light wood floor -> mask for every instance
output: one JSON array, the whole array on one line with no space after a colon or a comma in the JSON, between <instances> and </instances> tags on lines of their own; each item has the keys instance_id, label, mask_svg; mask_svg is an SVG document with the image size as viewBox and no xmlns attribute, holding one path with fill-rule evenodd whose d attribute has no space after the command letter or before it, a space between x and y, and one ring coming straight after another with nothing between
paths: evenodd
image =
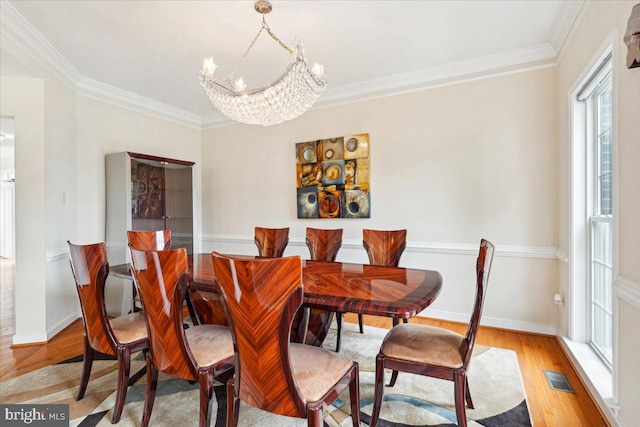
<instances>
[{"instance_id":1,"label":"light wood floor","mask_svg":"<svg viewBox=\"0 0 640 427\"><path fill-rule=\"evenodd\" d=\"M479 344L509 349L516 351L522 373L533 422L536 427L547 426L559 426L563 427L582 426L596 427L609 425L603 417L563 352L555 337L515 332L481 326L477 340ZM11 348L11 335L0 336L0 381L4 381L82 353L82 322L78 320L57 335L48 344ZM543 374L542 369L562 372L566 374L577 394L572 394L550 389ZM467 325L424 318L417 318L410 321L451 329L464 335ZM365 323L372 326L390 328L392 322L388 319L365 316ZM352 322L358 321L355 315L347 315L344 320Z\"/></svg>"}]
</instances>

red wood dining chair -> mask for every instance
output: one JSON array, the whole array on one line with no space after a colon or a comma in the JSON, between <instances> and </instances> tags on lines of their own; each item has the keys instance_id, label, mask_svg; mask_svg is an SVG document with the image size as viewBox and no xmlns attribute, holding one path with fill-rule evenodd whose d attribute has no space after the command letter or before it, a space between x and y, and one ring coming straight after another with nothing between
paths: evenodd
<instances>
[{"instance_id":1,"label":"red wood dining chair","mask_svg":"<svg viewBox=\"0 0 640 427\"><path fill-rule=\"evenodd\" d=\"M342 242L343 229L326 230L307 227L306 232L306 244L309 249L311 260L321 261L334 262ZM336 312L337 333L336 352L340 351L342 327L342 313Z\"/></svg>"},{"instance_id":2,"label":"red wood dining chair","mask_svg":"<svg viewBox=\"0 0 640 427\"><path fill-rule=\"evenodd\" d=\"M272 258L277 257L282 257L289 240L288 236L289 232L289 228L274 229L270 228L255 227L255 235L254 239L255 243L258 248L259 256L262 257L268 257Z\"/></svg>"},{"instance_id":3,"label":"red wood dining chair","mask_svg":"<svg viewBox=\"0 0 640 427\"><path fill-rule=\"evenodd\" d=\"M143 314L139 312L109 319L106 311L105 300L105 286L107 277L109 273L105 244L101 243L85 245L75 245L67 241L69 248L71 269L74 277L81 308L84 328L84 336L83 371L77 397L80 401L85 395L92 367L95 351L118 357L118 380L116 394L116 402L113 409L112 423L118 423L121 417L128 388L131 354L148 348L149 342Z\"/></svg>"},{"instance_id":4,"label":"red wood dining chair","mask_svg":"<svg viewBox=\"0 0 640 427\"><path fill-rule=\"evenodd\" d=\"M226 316L217 294L213 292L207 292L199 290L189 289L187 296L187 306L194 324L214 324L227 325ZM171 230L167 229L158 231L127 231L128 241L130 247L137 250L147 251L150 250L168 250L171 246Z\"/></svg>"},{"instance_id":5,"label":"red wood dining chair","mask_svg":"<svg viewBox=\"0 0 640 427\"><path fill-rule=\"evenodd\" d=\"M152 231L127 231L128 242L131 247L138 250L166 250L171 248L171 229L164 229L166 230Z\"/></svg>"},{"instance_id":6,"label":"red wood dining chair","mask_svg":"<svg viewBox=\"0 0 640 427\"><path fill-rule=\"evenodd\" d=\"M236 259L223 256L214 252L213 259L215 274L226 301L236 352L236 369L234 378L227 381L227 427L236 427L241 400L257 408L280 415L307 419L308 426L323 426L323 409L333 401L343 389L349 386L352 422L354 426L360 426L360 410L358 364L340 355L321 348L302 344L290 343L291 328L293 319L303 301L302 270L302 260L298 257L271 259Z\"/></svg>"},{"instance_id":7,"label":"red wood dining chair","mask_svg":"<svg viewBox=\"0 0 640 427\"><path fill-rule=\"evenodd\" d=\"M406 246L406 238L407 230L398 230L392 231L363 229L363 245L366 251L371 265L390 267L398 267L401 256ZM359 315L360 332L362 333L363 329L362 324L362 315ZM393 325L398 325L398 319L393 317ZM404 323L408 323L408 319L404 318Z\"/></svg>"},{"instance_id":8,"label":"red wood dining chair","mask_svg":"<svg viewBox=\"0 0 640 427\"><path fill-rule=\"evenodd\" d=\"M449 330L431 326L415 324L402 324L391 329L384 339L376 359L375 399L370 427L375 427L379 419L384 390L384 368L393 370L390 386L395 385L399 371L454 381L454 395L458 427L467 426L465 402L469 408L474 409L468 385L467 374L482 313L495 246L482 238L476 265L476 295L474 308L466 334L463 336Z\"/></svg>"},{"instance_id":9,"label":"red wood dining chair","mask_svg":"<svg viewBox=\"0 0 640 427\"><path fill-rule=\"evenodd\" d=\"M133 270L146 319L150 343L150 347L146 357L147 371L145 401L142 426L146 427L149 423L154 403L157 385L158 371L186 380L199 382L200 396L199 427L209 427L211 419L211 402L214 379L219 378L222 382L231 374L233 367L233 343L230 328L223 326L210 324L193 326L185 330L183 327L182 306L188 286L188 269L187 254L184 248L163 251L145 251L131 250Z\"/></svg>"}]
</instances>

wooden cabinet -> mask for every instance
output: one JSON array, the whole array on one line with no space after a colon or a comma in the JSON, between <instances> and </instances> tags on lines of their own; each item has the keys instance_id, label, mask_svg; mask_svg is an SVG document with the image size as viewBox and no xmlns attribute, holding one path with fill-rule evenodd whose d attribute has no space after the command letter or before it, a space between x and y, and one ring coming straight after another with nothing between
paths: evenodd
<instances>
[{"instance_id":1,"label":"wooden cabinet","mask_svg":"<svg viewBox=\"0 0 640 427\"><path fill-rule=\"evenodd\" d=\"M193 253L194 243L194 219L193 162L165 158L128 152L123 152L106 155L106 241L110 264L124 263L129 259L126 231L131 230L149 231L170 229L172 236L172 248L185 247L189 254Z\"/></svg>"}]
</instances>

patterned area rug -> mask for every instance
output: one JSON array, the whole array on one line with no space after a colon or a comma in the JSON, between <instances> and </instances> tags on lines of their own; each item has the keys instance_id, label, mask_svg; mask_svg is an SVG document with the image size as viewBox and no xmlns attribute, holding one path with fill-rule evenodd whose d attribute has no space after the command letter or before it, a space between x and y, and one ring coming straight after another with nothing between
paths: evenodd
<instances>
[{"instance_id":1,"label":"patterned area rug","mask_svg":"<svg viewBox=\"0 0 640 427\"><path fill-rule=\"evenodd\" d=\"M70 405L70 426L110 426L111 412L115 399L117 364L114 360L96 360L84 400L75 401L82 365L80 357L47 367L0 384L0 403L61 403ZM469 376L469 384L476 410L466 410L470 427L485 426L531 426L524 388L515 352L502 349L476 346ZM380 427L405 427L409 426L432 427L456 426L456 422L452 382L401 373L394 388L385 388L385 399L382 406ZM365 334L358 334L357 325L344 323L341 353L359 362L360 366L362 425L368 425L373 403L375 357L387 330L365 326ZM199 402L198 385L161 375L151 421L151 426L197 425ZM145 391L142 358L140 354L132 362L132 377L126 403L119 426L138 426L141 422ZM241 403L239 425L276 427L305 426L306 420L275 416ZM348 390L345 391L325 413L325 426L334 427L351 426ZM226 412L225 387L221 383L215 387L213 403L212 427L224 427ZM329 350L335 347L335 331L331 330L325 342Z\"/></svg>"}]
</instances>

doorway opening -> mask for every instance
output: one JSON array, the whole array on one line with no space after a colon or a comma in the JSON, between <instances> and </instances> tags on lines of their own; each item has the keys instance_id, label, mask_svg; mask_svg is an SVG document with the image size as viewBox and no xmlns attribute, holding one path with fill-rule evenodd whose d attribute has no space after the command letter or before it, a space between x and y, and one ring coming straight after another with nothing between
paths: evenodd
<instances>
[{"instance_id":1,"label":"doorway opening","mask_svg":"<svg viewBox=\"0 0 640 427\"><path fill-rule=\"evenodd\" d=\"M0 302L0 336L12 336L15 332L15 264L15 181L15 135L13 118L7 117L0 117Z\"/></svg>"}]
</instances>

